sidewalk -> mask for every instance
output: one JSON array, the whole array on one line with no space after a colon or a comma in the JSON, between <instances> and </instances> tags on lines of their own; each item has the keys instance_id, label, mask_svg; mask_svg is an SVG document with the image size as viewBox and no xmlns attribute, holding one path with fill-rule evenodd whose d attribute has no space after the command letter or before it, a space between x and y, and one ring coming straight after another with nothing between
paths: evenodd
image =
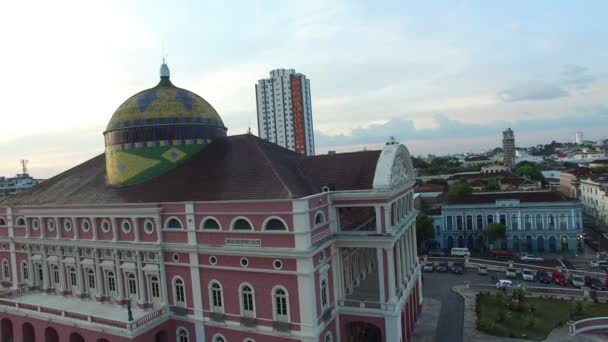
<instances>
[{"instance_id":1,"label":"sidewalk","mask_svg":"<svg viewBox=\"0 0 608 342\"><path fill-rule=\"evenodd\" d=\"M504 337L498 337L486 334L477 330L476 325L475 297L478 293L465 290L465 285L455 286L451 290L461 295L464 299L464 308L465 308L463 324L463 341L479 341L502 342L514 342L529 341L527 340ZM572 341L585 342L599 342L606 341L606 336L601 337L588 334L571 336L569 335L567 326L553 330L544 341L551 342L568 342Z\"/></svg>"},{"instance_id":2,"label":"sidewalk","mask_svg":"<svg viewBox=\"0 0 608 342\"><path fill-rule=\"evenodd\" d=\"M413 335L412 336L412 341L417 342L436 342L436 334L441 308L441 301L428 297L424 297L423 306L421 314L415 326Z\"/></svg>"}]
</instances>

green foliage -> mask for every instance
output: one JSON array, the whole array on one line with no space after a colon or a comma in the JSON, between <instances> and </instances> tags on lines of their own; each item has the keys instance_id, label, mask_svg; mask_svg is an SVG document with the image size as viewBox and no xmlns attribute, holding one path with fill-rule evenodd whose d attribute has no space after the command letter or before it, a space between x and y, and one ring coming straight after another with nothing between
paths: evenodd
<instances>
[{"instance_id":1,"label":"green foliage","mask_svg":"<svg viewBox=\"0 0 608 342\"><path fill-rule=\"evenodd\" d=\"M495 178L492 178L488 179L482 180L482 186L483 184L484 191L491 191L500 190L500 188L498 180Z\"/></svg>"},{"instance_id":2,"label":"green foliage","mask_svg":"<svg viewBox=\"0 0 608 342\"><path fill-rule=\"evenodd\" d=\"M440 179L431 179L425 182L427 183L424 184L429 184L442 185L444 189L444 191L447 190L448 186L447 180L439 178Z\"/></svg>"},{"instance_id":3,"label":"green foliage","mask_svg":"<svg viewBox=\"0 0 608 342\"><path fill-rule=\"evenodd\" d=\"M446 195L446 200L448 203L452 203L456 201L464 195L472 193L473 189L465 182L459 182L455 184L454 184L451 188Z\"/></svg>"},{"instance_id":4,"label":"green foliage","mask_svg":"<svg viewBox=\"0 0 608 342\"><path fill-rule=\"evenodd\" d=\"M464 172L479 171L481 166L464 167L457 159L448 157L437 157L433 158L428 162L420 158L412 157L412 161L414 168L418 169L420 175L428 176L428 175L451 174L455 173Z\"/></svg>"},{"instance_id":5,"label":"green foliage","mask_svg":"<svg viewBox=\"0 0 608 342\"><path fill-rule=\"evenodd\" d=\"M486 319L478 319L477 324L478 331L479 330L485 332L492 335L501 336L509 336L509 332L506 328L501 325L497 324L493 321L490 319L484 318Z\"/></svg>"},{"instance_id":6,"label":"green foliage","mask_svg":"<svg viewBox=\"0 0 608 342\"><path fill-rule=\"evenodd\" d=\"M541 172L534 163L528 162L521 162L516 165L514 173L518 175L532 180L539 181L545 181L545 179Z\"/></svg>"},{"instance_id":7,"label":"green foliage","mask_svg":"<svg viewBox=\"0 0 608 342\"><path fill-rule=\"evenodd\" d=\"M505 238L506 228L503 224L499 223L491 223L484 232L487 238L490 242L494 242Z\"/></svg>"},{"instance_id":8,"label":"green foliage","mask_svg":"<svg viewBox=\"0 0 608 342\"><path fill-rule=\"evenodd\" d=\"M433 219L425 214L424 212L419 212L416 221L416 227L417 241L419 246L421 246L423 241L427 240L431 240L435 238L435 235L433 223Z\"/></svg>"}]
</instances>

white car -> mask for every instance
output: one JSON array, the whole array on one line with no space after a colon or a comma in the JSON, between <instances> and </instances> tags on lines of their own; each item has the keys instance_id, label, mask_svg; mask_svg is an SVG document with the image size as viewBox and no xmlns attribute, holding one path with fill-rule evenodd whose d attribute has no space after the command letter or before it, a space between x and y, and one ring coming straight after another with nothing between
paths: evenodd
<instances>
[{"instance_id":1,"label":"white car","mask_svg":"<svg viewBox=\"0 0 608 342\"><path fill-rule=\"evenodd\" d=\"M496 288L499 289L507 289L519 287L520 286L516 283L510 280L506 279L500 279L496 284Z\"/></svg>"},{"instance_id":2,"label":"white car","mask_svg":"<svg viewBox=\"0 0 608 342\"><path fill-rule=\"evenodd\" d=\"M593 268L607 268L608 266L608 261L604 260L594 260L590 262L590 266Z\"/></svg>"},{"instance_id":3,"label":"white car","mask_svg":"<svg viewBox=\"0 0 608 342\"><path fill-rule=\"evenodd\" d=\"M520 260L524 262L542 262L545 260L542 257L529 254L521 257Z\"/></svg>"},{"instance_id":4,"label":"white car","mask_svg":"<svg viewBox=\"0 0 608 342\"><path fill-rule=\"evenodd\" d=\"M488 275L488 269L486 265L479 265L478 270L478 274L481 275Z\"/></svg>"},{"instance_id":5,"label":"white car","mask_svg":"<svg viewBox=\"0 0 608 342\"><path fill-rule=\"evenodd\" d=\"M534 281L536 277L536 272L535 270L527 269L523 269L522 273L522 277L524 281Z\"/></svg>"}]
</instances>

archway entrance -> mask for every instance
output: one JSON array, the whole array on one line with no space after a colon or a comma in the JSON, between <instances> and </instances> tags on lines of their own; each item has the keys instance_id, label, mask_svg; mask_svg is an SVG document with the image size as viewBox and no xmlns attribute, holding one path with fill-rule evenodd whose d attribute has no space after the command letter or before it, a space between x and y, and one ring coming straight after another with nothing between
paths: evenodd
<instances>
[{"instance_id":1,"label":"archway entrance","mask_svg":"<svg viewBox=\"0 0 608 342\"><path fill-rule=\"evenodd\" d=\"M481 252L485 251L484 239L483 236L479 235L477 239L477 247Z\"/></svg>"},{"instance_id":2,"label":"archway entrance","mask_svg":"<svg viewBox=\"0 0 608 342\"><path fill-rule=\"evenodd\" d=\"M22 330L23 342L34 342L36 341L34 328L32 324L25 322L22 326Z\"/></svg>"},{"instance_id":3,"label":"archway entrance","mask_svg":"<svg viewBox=\"0 0 608 342\"><path fill-rule=\"evenodd\" d=\"M471 235L470 234L467 238L467 248L471 251L475 249L475 238Z\"/></svg>"},{"instance_id":4,"label":"archway entrance","mask_svg":"<svg viewBox=\"0 0 608 342\"><path fill-rule=\"evenodd\" d=\"M549 239L549 251L552 253L556 253L556 240L555 236L550 236Z\"/></svg>"},{"instance_id":5,"label":"archway entrance","mask_svg":"<svg viewBox=\"0 0 608 342\"><path fill-rule=\"evenodd\" d=\"M168 334L164 331L160 331L155 335L154 342L168 342Z\"/></svg>"},{"instance_id":6,"label":"archway entrance","mask_svg":"<svg viewBox=\"0 0 608 342\"><path fill-rule=\"evenodd\" d=\"M59 337L57 332L54 328L48 327L45 330L45 342L59 342Z\"/></svg>"},{"instance_id":7,"label":"archway entrance","mask_svg":"<svg viewBox=\"0 0 608 342\"><path fill-rule=\"evenodd\" d=\"M373 342L382 341L382 334L380 329L374 325L369 323L363 322L354 322L348 324L348 332L349 336L348 341L353 342Z\"/></svg>"},{"instance_id":8,"label":"archway entrance","mask_svg":"<svg viewBox=\"0 0 608 342\"><path fill-rule=\"evenodd\" d=\"M78 333L75 332L70 335L69 342L85 342L84 338Z\"/></svg>"},{"instance_id":9,"label":"archway entrance","mask_svg":"<svg viewBox=\"0 0 608 342\"><path fill-rule=\"evenodd\" d=\"M533 250L533 245L532 236L528 235L527 234L526 239L525 248L527 252L531 253Z\"/></svg>"},{"instance_id":10,"label":"archway entrance","mask_svg":"<svg viewBox=\"0 0 608 342\"><path fill-rule=\"evenodd\" d=\"M447 247L448 251L452 249L454 246L454 239L451 235L447 237Z\"/></svg>"},{"instance_id":11,"label":"archway entrance","mask_svg":"<svg viewBox=\"0 0 608 342\"><path fill-rule=\"evenodd\" d=\"M563 235L561 238L561 248L562 252L567 252L569 249L569 240L567 236Z\"/></svg>"},{"instance_id":12,"label":"archway entrance","mask_svg":"<svg viewBox=\"0 0 608 342\"><path fill-rule=\"evenodd\" d=\"M513 236L512 241L512 250L515 252L519 252L520 250L520 246L519 237L517 236Z\"/></svg>"},{"instance_id":13,"label":"archway entrance","mask_svg":"<svg viewBox=\"0 0 608 342\"><path fill-rule=\"evenodd\" d=\"M458 246L459 248L463 248L464 246L464 237L461 235L459 235L458 238Z\"/></svg>"},{"instance_id":14,"label":"archway entrance","mask_svg":"<svg viewBox=\"0 0 608 342\"><path fill-rule=\"evenodd\" d=\"M544 244L544 240L543 236L538 236L537 239L537 250L539 253L543 253L545 251Z\"/></svg>"},{"instance_id":15,"label":"archway entrance","mask_svg":"<svg viewBox=\"0 0 608 342\"><path fill-rule=\"evenodd\" d=\"M0 321L1 340L0 341L3 342L14 342L13 328L12 321L6 318L5 318Z\"/></svg>"}]
</instances>

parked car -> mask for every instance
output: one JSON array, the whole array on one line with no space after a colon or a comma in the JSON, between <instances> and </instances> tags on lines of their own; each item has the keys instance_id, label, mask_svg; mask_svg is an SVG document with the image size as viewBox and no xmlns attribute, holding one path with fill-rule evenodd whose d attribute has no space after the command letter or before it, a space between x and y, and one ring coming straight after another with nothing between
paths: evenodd
<instances>
[{"instance_id":1,"label":"parked car","mask_svg":"<svg viewBox=\"0 0 608 342\"><path fill-rule=\"evenodd\" d=\"M520 260L524 262L542 262L545 260L542 257L530 254L526 254L521 257Z\"/></svg>"},{"instance_id":2,"label":"parked car","mask_svg":"<svg viewBox=\"0 0 608 342\"><path fill-rule=\"evenodd\" d=\"M488 275L488 269L486 265L479 265L478 270L478 274L481 275Z\"/></svg>"},{"instance_id":3,"label":"parked car","mask_svg":"<svg viewBox=\"0 0 608 342\"><path fill-rule=\"evenodd\" d=\"M584 287L586 285L585 278L583 275L579 274L573 274L571 277L571 281L573 286L580 288Z\"/></svg>"},{"instance_id":4,"label":"parked car","mask_svg":"<svg viewBox=\"0 0 608 342\"><path fill-rule=\"evenodd\" d=\"M448 264L446 262L442 262L438 264L436 268L436 271L442 273L448 272Z\"/></svg>"},{"instance_id":5,"label":"parked car","mask_svg":"<svg viewBox=\"0 0 608 342\"><path fill-rule=\"evenodd\" d=\"M589 285L592 289L600 291L604 291L606 290L606 286L605 285L600 279L596 278L591 278L590 281L590 285Z\"/></svg>"},{"instance_id":6,"label":"parked car","mask_svg":"<svg viewBox=\"0 0 608 342\"><path fill-rule=\"evenodd\" d=\"M425 272L432 272L434 271L434 267L432 263L425 263L422 268L422 271Z\"/></svg>"},{"instance_id":7,"label":"parked car","mask_svg":"<svg viewBox=\"0 0 608 342\"><path fill-rule=\"evenodd\" d=\"M515 268L507 268L506 273L506 277L509 278L513 278L513 279L517 277L517 272Z\"/></svg>"},{"instance_id":8,"label":"parked car","mask_svg":"<svg viewBox=\"0 0 608 342\"><path fill-rule=\"evenodd\" d=\"M439 250L432 250L428 252L428 256L433 257L444 257L445 255L445 253L443 251Z\"/></svg>"},{"instance_id":9,"label":"parked car","mask_svg":"<svg viewBox=\"0 0 608 342\"><path fill-rule=\"evenodd\" d=\"M461 264L456 264L455 262L451 268L452 273L457 274L463 274L464 272L464 266Z\"/></svg>"},{"instance_id":10,"label":"parked car","mask_svg":"<svg viewBox=\"0 0 608 342\"><path fill-rule=\"evenodd\" d=\"M520 285L516 283L511 280L505 279L500 279L496 284L496 288L499 289L508 289L520 287L518 286Z\"/></svg>"},{"instance_id":11,"label":"parked car","mask_svg":"<svg viewBox=\"0 0 608 342\"><path fill-rule=\"evenodd\" d=\"M594 260L590 262L590 266L593 268L607 269L608 267L608 261L604 260Z\"/></svg>"},{"instance_id":12,"label":"parked car","mask_svg":"<svg viewBox=\"0 0 608 342\"><path fill-rule=\"evenodd\" d=\"M547 272L543 271L542 271L537 274L538 280L542 283L549 284L552 282L552 278L551 277Z\"/></svg>"},{"instance_id":13,"label":"parked car","mask_svg":"<svg viewBox=\"0 0 608 342\"><path fill-rule=\"evenodd\" d=\"M536 277L536 273L538 273L534 270L528 269L523 269L522 273L522 277L524 281L534 281Z\"/></svg>"},{"instance_id":14,"label":"parked car","mask_svg":"<svg viewBox=\"0 0 608 342\"><path fill-rule=\"evenodd\" d=\"M552 277L551 277L553 282L558 285L564 286L568 284L568 280L565 275L562 272L556 271L552 273Z\"/></svg>"},{"instance_id":15,"label":"parked car","mask_svg":"<svg viewBox=\"0 0 608 342\"><path fill-rule=\"evenodd\" d=\"M462 256L462 257L471 255L469 249L467 248L460 248L456 247L451 249L451 256Z\"/></svg>"},{"instance_id":16,"label":"parked car","mask_svg":"<svg viewBox=\"0 0 608 342\"><path fill-rule=\"evenodd\" d=\"M511 258L513 257L513 253L507 250L493 250L490 252L490 256L497 258Z\"/></svg>"}]
</instances>

